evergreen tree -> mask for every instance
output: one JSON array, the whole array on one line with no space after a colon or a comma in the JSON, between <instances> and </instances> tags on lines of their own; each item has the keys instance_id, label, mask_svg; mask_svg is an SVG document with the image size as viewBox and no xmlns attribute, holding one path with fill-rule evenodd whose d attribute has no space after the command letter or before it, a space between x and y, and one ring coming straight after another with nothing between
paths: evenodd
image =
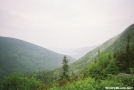
<instances>
[{"instance_id":1,"label":"evergreen tree","mask_svg":"<svg viewBox=\"0 0 134 90\"><path fill-rule=\"evenodd\" d=\"M125 49L122 49L116 53L115 54L114 56L117 62L117 65L119 69L121 72L130 73L130 68L133 68L134 66L134 62L133 57L134 59L134 53L133 46L134 44L132 42L131 37L129 34L126 39L127 40L126 43Z\"/></svg>"},{"instance_id":2,"label":"evergreen tree","mask_svg":"<svg viewBox=\"0 0 134 90\"><path fill-rule=\"evenodd\" d=\"M63 71L62 78L68 78L69 77L68 74L69 66L68 65L68 61L66 56L64 56L63 59L63 64L62 62L63 66L62 67Z\"/></svg>"},{"instance_id":3,"label":"evergreen tree","mask_svg":"<svg viewBox=\"0 0 134 90\"><path fill-rule=\"evenodd\" d=\"M98 60L100 55L100 50L98 50Z\"/></svg>"},{"instance_id":4,"label":"evergreen tree","mask_svg":"<svg viewBox=\"0 0 134 90\"><path fill-rule=\"evenodd\" d=\"M133 42L132 50L134 50L134 39Z\"/></svg>"}]
</instances>

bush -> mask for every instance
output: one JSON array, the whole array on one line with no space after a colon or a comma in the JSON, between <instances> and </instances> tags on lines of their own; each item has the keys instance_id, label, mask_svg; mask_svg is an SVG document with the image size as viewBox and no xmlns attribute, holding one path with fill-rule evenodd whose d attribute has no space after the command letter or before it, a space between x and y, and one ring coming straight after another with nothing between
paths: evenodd
<instances>
[{"instance_id":1,"label":"bush","mask_svg":"<svg viewBox=\"0 0 134 90\"><path fill-rule=\"evenodd\" d=\"M29 78L24 76L20 74L15 74L15 73L9 76L10 77L5 77L3 81L2 80L0 89L3 90L32 90L30 89L35 90L36 90L43 84L41 82L37 80L33 77Z\"/></svg>"},{"instance_id":2,"label":"bush","mask_svg":"<svg viewBox=\"0 0 134 90\"><path fill-rule=\"evenodd\" d=\"M65 86L59 88L57 87L56 89L56 87L49 89L52 90L96 90L95 87L96 83L94 79L90 78L87 78L87 79L76 81L78 82L69 83Z\"/></svg>"},{"instance_id":3,"label":"bush","mask_svg":"<svg viewBox=\"0 0 134 90\"><path fill-rule=\"evenodd\" d=\"M118 72L118 66L117 68L116 63L113 57L112 58L112 54L104 54L102 52L99 56L99 58L97 62L95 62L97 63L93 62L87 66L87 68L85 73L87 77L90 76L96 79L106 79L108 74L111 74L116 75Z\"/></svg>"},{"instance_id":4,"label":"bush","mask_svg":"<svg viewBox=\"0 0 134 90\"><path fill-rule=\"evenodd\" d=\"M133 74L134 74L134 68L130 68L130 73Z\"/></svg>"}]
</instances>

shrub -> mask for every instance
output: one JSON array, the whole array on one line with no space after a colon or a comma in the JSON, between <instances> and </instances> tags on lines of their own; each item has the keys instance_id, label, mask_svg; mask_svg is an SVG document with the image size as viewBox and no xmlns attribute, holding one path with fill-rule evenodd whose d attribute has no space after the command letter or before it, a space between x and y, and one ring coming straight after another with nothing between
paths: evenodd
<instances>
[{"instance_id":1,"label":"shrub","mask_svg":"<svg viewBox=\"0 0 134 90\"><path fill-rule=\"evenodd\" d=\"M20 74L14 74L16 73L12 74L9 76L4 78L4 79L1 83L1 90L28 90L33 89L31 90L36 90L43 84L41 82L37 80L33 77L29 78L24 76Z\"/></svg>"}]
</instances>

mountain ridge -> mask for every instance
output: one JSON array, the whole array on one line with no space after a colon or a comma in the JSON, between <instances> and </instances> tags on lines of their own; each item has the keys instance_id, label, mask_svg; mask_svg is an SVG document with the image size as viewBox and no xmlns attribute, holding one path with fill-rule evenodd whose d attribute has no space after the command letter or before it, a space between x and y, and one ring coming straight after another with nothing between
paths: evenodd
<instances>
[{"instance_id":1,"label":"mountain ridge","mask_svg":"<svg viewBox=\"0 0 134 90\"><path fill-rule=\"evenodd\" d=\"M45 48L39 46L22 40L6 37L0 37L0 77L4 77L2 76L7 75L15 71L18 72L22 73L33 72L39 71L48 70L54 69L60 67L62 64L62 60L64 55L63 54L59 54L55 52ZM75 62L73 61L76 59L71 58L71 57L66 55L69 60L70 60L69 63Z\"/></svg>"},{"instance_id":2,"label":"mountain ridge","mask_svg":"<svg viewBox=\"0 0 134 90\"><path fill-rule=\"evenodd\" d=\"M131 36L131 40L134 40L134 24L132 24L126 28L123 32L113 37L106 41L102 44L86 54L86 55L81 58L75 62L70 65L71 69L70 71L75 71L76 68L82 69L80 70L82 71L86 65L93 61L97 60L98 51L103 52L107 52L105 53L110 52L115 52L119 50L121 49L119 48L123 48L126 44L127 42L126 40L128 39L126 39L129 34ZM121 46L123 47L120 47Z\"/></svg>"}]
</instances>

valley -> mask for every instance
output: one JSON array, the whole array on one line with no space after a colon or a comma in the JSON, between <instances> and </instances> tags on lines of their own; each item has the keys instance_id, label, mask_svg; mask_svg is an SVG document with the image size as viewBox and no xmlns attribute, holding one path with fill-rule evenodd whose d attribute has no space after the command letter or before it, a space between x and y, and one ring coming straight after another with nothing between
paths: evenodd
<instances>
[{"instance_id":1,"label":"valley","mask_svg":"<svg viewBox=\"0 0 134 90\"><path fill-rule=\"evenodd\" d=\"M1 48L0 55L0 70L1 76L0 77L4 77L2 75L6 75L7 73L7 77L3 79L0 84L0 89L3 90L9 90L16 89L16 88L21 90L23 89L30 90L28 89L37 90L106 90L104 89L113 87L114 90L117 86L120 90L123 86L125 90L129 87L132 90L133 90L134 84L133 77L134 79L134 24L132 24L123 31L123 32L116 36L103 43L102 45L98 46L76 61L72 58L68 56L56 53L47 49L28 43L24 41L19 40L10 38L0 37L0 50ZM17 72L13 73L14 68ZM117 77L122 73L123 76ZM125 76L127 73L129 76ZM69 59L69 64L68 62Z\"/></svg>"}]
</instances>

